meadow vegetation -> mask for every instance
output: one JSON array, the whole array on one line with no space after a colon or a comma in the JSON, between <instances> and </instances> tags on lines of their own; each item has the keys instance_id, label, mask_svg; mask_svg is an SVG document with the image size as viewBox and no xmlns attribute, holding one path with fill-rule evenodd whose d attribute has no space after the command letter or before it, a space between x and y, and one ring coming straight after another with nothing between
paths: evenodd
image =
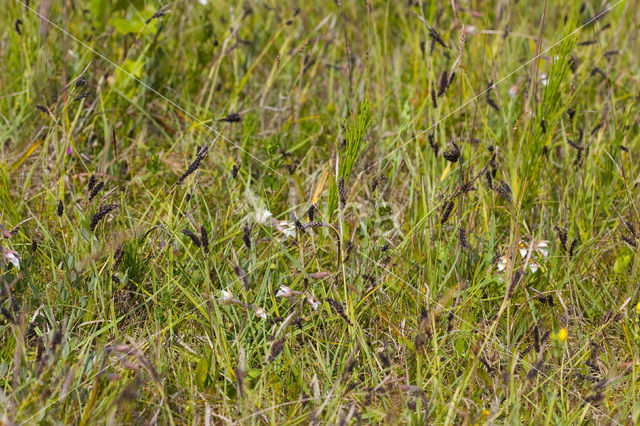
<instances>
[{"instance_id":1,"label":"meadow vegetation","mask_svg":"<svg viewBox=\"0 0 640 426\"><path fill-rule=\"evenodd\" d=\"M294 2L267 0L181 0L164 4L156 0L2 0L0 34L0 424L441 424L638 424L640 420L640 268L639 17L637 0L579 1L360 1Z\"/></svg>"}]
</instances>

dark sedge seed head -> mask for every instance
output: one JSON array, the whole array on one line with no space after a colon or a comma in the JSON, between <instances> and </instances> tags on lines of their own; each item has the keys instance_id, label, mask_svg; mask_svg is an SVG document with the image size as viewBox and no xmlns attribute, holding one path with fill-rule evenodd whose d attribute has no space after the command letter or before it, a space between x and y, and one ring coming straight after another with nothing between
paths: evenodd
<instances>
[{"instance_id":1,"label":"dark sedge seed head","mask_svg":"<svg viewBox=\"0 0 640 426\"><path fill-rule=\"evenodd\" d=\"M199 238L196 234L191 231L187 229L183 229L181 232L186 235L192 240L193 244L197 247L201 247L201 242Z\"/></svg>"},{"instance_id":2,"label":"dark sedge seed head","mask_svg":"<svg viewBox=\"0 0 640 426\"><path fill-rule=\"evenodd\" d=\"M507 201L512 203L512 192L510 187L506 182L502 181L501 181L499 186L496 189L499 195Z\"/></svg>"},{"instance_id":3,"label":"dark sedge seed head","mask_svg":"<svg viewBox=\"0 0 640 426\"><path fill-rule=\"evenodd\" d=\"M96 183L96 179L95 174L92 174L89 180L88 185L88 189L90 193L92 192Z\"/></svg>"},{"instance_id":4,"label":"dark sedge seed head","mask_svg":"<svg viewBox=\"0 0 640 426\"><path fill-rule=\"evenodd\" d=\"M346 204L346 194L344 178L345 177L341 177L339 181L339 195L341 207L344 208Z\"/></svg>"},{"instance_id":5,"label":"dark sedge seed head","mask_svg":"<svg viewBox=\"0 0 640 426\"><path fill-rule=\"evenodd\" d=\"M492 81L491 80L488 84L486 91L486 98L489 105L491 107L497 112L500 110L498 105L497 104L493 99L491 95L491 90L494 86Z\"/></svg>"},{"instance_id":6,"label":"dark sedge seed head","mask_svg":"<svg viewBox=\"0 0 640 426\"><path fill-rule=\"evenodd\" d=\"M104 186L104 182L102 181L98 183L91 189L90 193L89 200L90 201L101 191Z\"/></svg>"},{"instance_id":7,"label":"dark sedge seed head","mask_svg":"<svg viewBox=\"0 0 640 426\"><path fill-rule=\"evenodd\" d=\"M454 324L453 322L455 314L454 313L452 309L450 312L449 310L447 321L448 321L447 328L447 333L450 333L453 329Z\"/></svg>"},{"instance_id":8,"label":"dark sedge seed head","mask_svg":"<svg viewBox=\"0 0 640 426\"><path fill-rule=\"evenodd\" d=\"M452 147L443 153L443 157L448 161L454 163L458 161L460 157L461 154L459 149L457 145L453 142L452 143Z\"/></svg>"},{"instance_id":9,"label":"dark sedge seed head","mask_svg":"<svg viewBox=\"0 0 640 426\"><path fill-rule=\"evenodd\" d=\"M554 227L558 236L558 238L564 250L567 251L567 232L556 225Z\"/></svg>"},{"instance_id":10,"label":"dark sedge seed head","mask_svg":"<svg viewBox=\"0 0 640 426\"><path fill-rule=\"evenodd\" d=\"M280 354L284 348L285 340L284 336L283 338L277 340L272 344L269 356L268 361L271 362L277 358Z\"/></svg>"},{"instance_id":11,"label":"dark sedge seed head","mask_svg":"<svg viewBox=\"0 0 640 426\"><path fill-rule=\"evenodd\" d=\"M342 304L332 299L328 298L326 299L325 299L329 304L333 311L339 315L350 325L352 325L352 324L345 312L344 308Z\"/></svg>"},{"instance_id":12,"label":"dark sedge seed head","mask_svg":"<svg viewBox=\"0 0 640 426\"><path fill-rule=\"evenodd\" d=\"M222 121L232 123L238 122L242 121L242 116L238 113L230 113L225 117L219 120L220 121Z\"/></svg>"},{"instance_id":13,"label":"dark sedge seed head","mask_svg":"<svg viewBox=\"0 0 640 426\"><path fill-rule=\"evenodd\" d=\"M116 209L120 205L116 204L108 204L100 207L100 209L94 215L90 223L90 231L94 231L97 225L107 214Z\"/></svg>"},{"instance_id":14,"label":"dark sedge seed head","mask_svg":"<svg viewBox=\"0 0 640 426\"><path fill-rule=\"evenodd\" d=\"M243 229L243 241L247 249L251 250L251 240L249 227L246 224Z\"/></svg>"},{"instance_id":15,"label":"dark sedge seed head","mask_svg":"<svg viewBox=\"0 0 640 426\"><path fill-rule=\"evenodd\" d=\"M438 89L437 97L442 97L448 87L449 83L449 79L447 71L445 69L440 76L439 82Z\"/></svg>"},{"instance_id":16,"label":"dark sedge seed head","mask_svg":"<svg viewBox=\"0 0 640 426\"><path fill-rule=\"evenodd\" d=\"M493 179L492 175L491 170L486 170L485 175L487 183L487 185L490 189L494 189L493 183Z\"/></svg>"},{"instance_id":17,"label":"dark sedge seed head","mask_svg":"<svg viewBox=\"0 0 640 426\"><path fill-rule=\"evenodd\" d=\"M514 274L512 280L508 293L508 298L512 297L517 287L517 286L524 275L524 273L523 269L518 269Z\"/></svg>"},{"instance_id":18,"label":"dark sedge seed head","mask_svg":"<svg viewBox=\"0 0 640 426\"><path fill-rule=\"evenodd\" d=\"M432 40L446 49L446 45L444 41L434 28L430 28L429 31L428 35Z\"/></svg>"},{"instance_id":19,"label":"dark sedge seed head","mask_svg":"<svg viewBox=\"0 0 640 426\"><path fill-rule=\"evenodd\" d=\"M63 215L64 211L64 206L62 200L59 200L58 204L57 205L57 214L60 218Z\"/></svg>"},{"instance_id":20,"label":"dark sedge seed head","mask_svg":"<svg viewBox=\"0 0 640 426\"><path fill-rule=\"evenodd\" d=\"M464 249L469 249L470 247L467 238L465 229L462 227L460 227L458 233L458 238L460 246Z\"/></svg>"},{"instance_id":21,"label":"dark sedge seed head","mask_svg":"<svg viewBox=\"0 0 640 426\"><path fill-rule=\"evenodd\" d=\"M428 139L430 147L432 148L436 156L439 154L439 150L440 148L438 144L435 140L434 134L431 131L428 135Z\"/></svg>"},{"instance_id":22,"label":"dark sedge seed head","mask_svg":"<svg viewBox=\"0 0 640 426\"><path fill-rule=\"evenodd\" d=\"M240 165L236 164L234 164L232 168L232 175L233 179L236 179L238 175L238 173L240 169Z\"/></svg>"},{"instance_id":23,"label":"dark sedge seed head","mask_svg":"<svg viewBox=\"0 0 640 426\"><path fill-rule=\"evenodd\" d=\"M569 256L571 257L575 254L575 250L576 250L578 246L580 241L579 237L575 237L577 238L574 238L570 246L569 251Z\"/></svg>"},{"instance_id":24,"label":"dark sedge seed head","mask_svg":"<svg viewBox=\"0 0 640 426\"><path fill-rule=\"evenodd\" d=\"M209 243L208 234L205 227L202 224L200 227L200 238L205 254L209 254Z\"/></svg>"},{"instance_id":25,"label":"dark sedge seed head","mask_svg":"<svg viewBox=\"0 0 640 426\"><path fill-rule=\"evenodd\" d=\"M88 97L91 93L90 91L86 91L82 93L73 99L75 100L73 101L79 101L84 99Z\"/></svg>"},{"instance_id":26,"label":"dark sedge seed head","mask_svg":"<svg viewBox=\"0 0 640 426\"><path fill-rule=\"evenodd\" d=\"M448 82L447 87L451 86L455 79L456 74L457 73L453 72L450 77Z\"/></svg>"},{"instance_id":27,"label":"dark sedge seed head","mask_svg":"<svg viewBox=\"0 0 640 426\"><path fill-rule=\"evenodd\" d=\"M303 233L306 233L306 229L302 223L298 218L294 217L293 220L295 225L297 229Z\"/></svg>"},{"instance_id":28,"label":"dark sedge seed head","mask_svg":"<svg viewBox=\"0 0 640 426\"><path fill-rule=\"evenodd\" d=\"M205 157L209 149L207 145L203 147L198 147L195 160L190 164L188 168L178 180L176 184L179 184L190 175L196 171L200 166L202 161Z\"/></svg>"},{"instance_id":29,"label":"dark sedge seed head","mask_svg":"<svg viewBox=\"0 0 640 426\"><path fill-rule=\"evenodd\" d=\"M124 255L124 245L122 244L120 245L119 245L114 253L114 263L112 269L114 271L118 269L121 262L122 262Z\"/></svg>"},{"instance_id":30,"label":"dark sedge seed head","mask_svg":"<svg viewBox=\"0 0 640 426\"><path fill-rule=\"evenodd\" d=\"M440 223L442 224L446 223L449 218L451 213L452 213L454 205L454 201L450 201L450 202L444 205L443 208L441 216Z\"/></svg>"},{"instance_id":31,"label":"dark sedge seed head","mask_svg":"<svg viewBox=\"0 0 640 426\"><path fill-rule=\"evenodd\" d=\"M309 222L302 224L302 225L304 229L315 228L319 228L324 226L324 222L318 221L314 221L316 222Z\"/></svg>"}]
</instances>

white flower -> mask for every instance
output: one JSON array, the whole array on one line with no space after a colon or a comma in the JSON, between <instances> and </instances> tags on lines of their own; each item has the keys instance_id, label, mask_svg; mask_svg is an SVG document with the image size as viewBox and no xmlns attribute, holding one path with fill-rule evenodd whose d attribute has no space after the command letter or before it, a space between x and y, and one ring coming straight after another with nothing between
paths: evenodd
<instances>
[{"instance_id":1,"label":"white flower","mask_svg":"<svg viewBox=\"0 0 640 426\"><path fill-rule=\"evenodd\" d=\"M276 292L276 297L281 297L288 298L292 297L293 293L293 290L290 288L286 286L282 285L283 286L280 286L277 293Z\"/></svg>"},{"instance_id":2,"label":"white flower","mask_svg":"<svg viewBox=\"0 0 640 426\"><path fill-rule=\"evenodd\" d=\"M312 295L307 295L306 302L314 309L312 310L317 310L319 306L319 302L317 298L316 298Z\"/></svg>"},{"instance_id":3,"label":"white flower","mask_svg":"<svg viewBox=\"0 0 640 426\"><path fill-rule=\"evenodd\" d=\"M548 255L548 241L544 240L541 240L534 243L534 249L540 253L543 257L547 257Z\"/></svg>"},{"instance_id":4,"label":"white flower","mask_svg":"<svg viewBox=\"0 0 640 426\"><path fill-rule=\"evenodd\" d=\"M20 267L19 256L18 252L17 252L13 250L8 250L3 248L4 254L3 252L4 259L6 263L12 263L19 271Z\"/></svg>"},{"instance_id":5,"label":"white flower","mask_svg":"<svg viewBox=\"0 0 640 426\"><path fill-rule=\"evenodd\" d=\"M530 262L528 266L531 272L534 273L540 268L540 265L535 262Z\"/></svg>"},{"instance_id":6,"label":"white flower","mask_svg":"<svg viewBox=\"0 0 640 426\"><path fill-rule=\"evenodd\" d=\"M511 98L515 98L518 95L519 91L519 86L517 85L513 85L509 88L508 93L508 94Z\"/></svg>"},{"instance_id":7,"label":"white flower","mask_svg":"<svg viewBox=\"0 0 640 426\"><path fill-rule=\"evenodd\" d=\"M267 314L266 310L261 307L255 307L254 310L255 314L260 318L265 319L267 318Z\"/></svg>"},{"instance_id":8,"label":"white flower","mask_svg":"<svg viewBox=\"0 0 640 426\"><path fill-rule=\"evenodd\" d=\"M475 34L476 30L476 27L472 25L465 25L464 27L463 25L463 30L466 35L471 35Z\"/></svg>"},{"instance_id":9,"label":"white flower","mask_svg":"<svg viewBox=\"0 0 640 426\"><path fill-rule=\"evenodd\" d=\"M527 255L528 251L525 245L525 242L521 241L520 240L519 248L519 252L522 258L525 258Z\"/></svg>"},{"instance_id":10,"label":"white flower","mask_svg":"<svg viewBox=\"0 0 640 426\"><path fill-rule=\"evenodd\" d=\"M540 79L541 83L543 86L547 86L548 82L548 77L546 73L544 73L540 75Z\"/></svg>"},{"instance_id":11,"label":"white flower","mask_svg":"<svg viewBox=\"0 0 640 426\"><path fill-rule=\"evenodd\" d=\"M208 0L196 0L202 5L206 5L208 4Z\"/></svg>"},{"instance_id":12,"label":"white flower","mask_svg":"<svg viewBox=\"0 0 640 426\"><path fill-rule=\"evenodd\" d=\"M226 305L231 304L234 298L234 296L232 292L228 290L222 290L221 293L219 300L222 304Z\"/></svg>"},{"instance_id":13,"label":"white flower","mask_svg":"<svg viewBox=\"0 0 640 426\"><path fill-rule=\"evenodd\" d=\"M533 241L533 250L537 251L540 254L544 257L548 257L548 241L545 240ZM526 257L528 253L528 245L523 241L521 241L519 247L519 251L522 258Z\"/></svg>"},{"instance_id":14,"label":"white flower","mask_svg":"<svg viewBox=\"0 0 640 426\"><path fill-rule=\"evenodd\" d=\"M507 266L508 262L508 260L507 256L503 256L499 258L496 266L499 273L505 270Z\"/></svg>"},{"instance_id":15,"label":"white flower","mask_svg":"<svg viewBox=\"0 0 640 426\"><path fill-rule=\"evenodd\" d=\"M276 223L276 227L280 232L284 234L286 240L288 237L295 238L296 236L296 228L294 223L287 221L280 221Z\"/></svg>"},{"instance_id":16,"label":"white flower","mask_svg":"<svg viewBox=\"0 0 640 426\"><path fill-rule=\"evenodd\" d=\"M255 212L255 218L258 223L264 225L268 223L272 216L271 212L265 209L257 209Z\"/></svg>"}]
</instances>

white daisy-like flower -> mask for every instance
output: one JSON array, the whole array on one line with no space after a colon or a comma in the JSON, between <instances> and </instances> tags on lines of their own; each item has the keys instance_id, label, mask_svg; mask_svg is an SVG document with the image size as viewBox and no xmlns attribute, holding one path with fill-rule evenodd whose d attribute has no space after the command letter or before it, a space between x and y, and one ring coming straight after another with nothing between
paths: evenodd
<instances>
[{"instance_id":1,"label":"white daisy-like flower","mask_svg":"<svg viewBox=\"0 0 640 426\"><path fill-rule=\"evenodd\" d=\"M290 287L282 285L279 288L277 294L276 292L276 297L280 297L289 298L293 296L293 291Z\"/></svg>"},{"instance_id":2,"label":"white daisy-like flower","mask_svg":"<svg viewBox=\"0 0 640 426\"><path fill-rule=\"evenodd\" d=\"M540 267L540 265L538 263L534 262L530 262L528 266L530 270L532 273L536 273L536 272Z\"/></svg>"},{"instance_id":3,"label":"white daisy-like flower","mask_svg":"<svg viewBox=\"0 0 640 426\"><path fill-rule=\"evenodd\" d=\"M255 315L262 319L266 319L268 315L266 311L266 310L261 307L255 307L254 309Z\"/></svg>"},{"instance_id":4,"label":"white daisy-like flower","mask_svg":"<svg viewBox=\"0 0 640 426\"><path fill-rule=\"evenodd\" d=\"M309 294L306 299L307 303L312 307L314 311L318 309L319 305L319 303L318 299L314 297L315 296Z\"/></svg>"},{"instance_id":5,"label":"white daisy-like flower","mask_svg":"<svg viewBox=\"0 0 640 426\"><path fill-rule=\"evenodd\" d=\"M263 225L267 224L272 217L272 213L265 209L257 209L255 212L255 216L256 222Z\"/></svg>"},{"instance_id":6,"label":"white daisy-like flower","mask_svg":"<svg viewBox=\"0 0 640 426\"><path fill-rule=\"evenodd\" d=\"M219 299L220 302L225 305L231 304L233 302L234 296L232 292L228 290L222 290Z\"/></svg>"},{"instance_id":7,"label":"white daisy-like flower","mask_svg":"<svg viewBox=\"0 0 640 426\"><path fill-rule=\"evenodd\" d=\"M507 256L503 256L499 258L496 265L498 272L501 272L505 270L507 266L508 262L508 260Z\"/></svg>"}]
</instances>

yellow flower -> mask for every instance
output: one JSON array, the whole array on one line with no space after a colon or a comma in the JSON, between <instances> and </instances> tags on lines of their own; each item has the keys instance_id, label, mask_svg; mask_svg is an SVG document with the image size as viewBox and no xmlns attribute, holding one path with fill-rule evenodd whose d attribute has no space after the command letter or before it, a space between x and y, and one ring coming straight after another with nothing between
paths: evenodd
<instances>
[{"instance_id":1,"label":"yellow flower","mask_svg":"<svg viewBox=\"0 0 640 426\"><path fill-rule=\"evenodd\" d=\"M483 411L482 409L482 418L486 420L489 417L490 413L488 410L484 409Z\"/></svg>"},{"instance_id":2,"label":"yellow flower","mask_svg":"<svg viewBox=\"0 0 640 426\"><path fill-rule=\"evenodd\" d=\"M640 314L640 303L639 301L636 307L636 312Z\"/></svg>"},{"instance_id":3,"label":"yellow flower","mask_svg":"<svg viewBox=\"0 0 640 426\"><path fill-rule=\"evenodd\" d=\"M557 338L559 342L564 342L566 341L568 332L567 332L566 328L562 328L558 331L557 336Z\"/></svg>"}]
</instances>

